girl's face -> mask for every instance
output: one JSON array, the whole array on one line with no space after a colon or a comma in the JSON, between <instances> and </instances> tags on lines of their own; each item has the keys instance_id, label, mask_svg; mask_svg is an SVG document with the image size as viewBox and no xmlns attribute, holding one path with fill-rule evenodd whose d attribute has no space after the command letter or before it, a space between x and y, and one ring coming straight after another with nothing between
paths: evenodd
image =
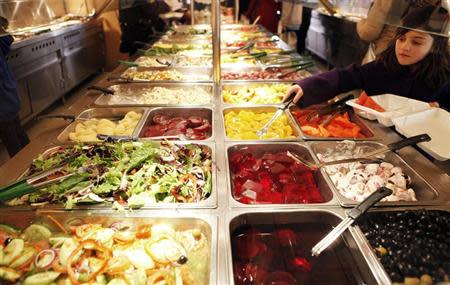
<instances>
[{"instance_id":1,"label":"girl's face","mask_svg":"<svg viewBox=\"0 0 450 285\"><path fill-rule=\"evenodd\" d=\"M412 65L422 60L430 51L432 47L433 43L433 37L427 33L420 32L414 31L410 31L405 34L400 36L396 41L395 52L396 52L396 56L400 65Z\"/></svg>"}]
</instances>

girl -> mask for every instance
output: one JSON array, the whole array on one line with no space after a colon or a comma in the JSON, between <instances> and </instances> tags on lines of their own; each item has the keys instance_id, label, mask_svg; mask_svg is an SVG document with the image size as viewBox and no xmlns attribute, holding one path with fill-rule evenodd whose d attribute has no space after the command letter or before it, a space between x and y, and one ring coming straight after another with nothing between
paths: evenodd
<instances>
[{"instance_id":1,"label":"girl","mask_svg":"<svg viewBox=\"0 0 450 285\"><path fill-rule=\"evenodd\" d=\"M357 23L357 32L360 38L364 41L370 42L369 50L362 63L366 63L372 61L384 51L388 47L390 42L395 35L396 31L394 24L398 24L403 17L407 15L410 9L432 5L436 7L440 4L441 0L375 0L366 17Z\"/></svg>"},{"instance_id":2,"label":"girl","mask_svg":"<svg viewBox=\"0 0 450 285\"><path fill-rule=\"evenodd\" d=\"M407 28L399 28L389 47L384 51L376 61L361 66L353 65L341 69L337 69L298 81L297 85L293 85L284 97L284 101L292 92L296 93L293 103L298 103L304 107L322 102L331 98L338 94L361 88L369 95L391 93L427 102L437 101L445 109L450 109L450 87L449 83L450 61L448 47L448 38L431 33L410 29L417 29L440 33L444 30L448 20L448 12L438 14L441 18L436 18L436 10L433 5L413 10L405 17L403 24Z\"/></svg>"}]
</instances>

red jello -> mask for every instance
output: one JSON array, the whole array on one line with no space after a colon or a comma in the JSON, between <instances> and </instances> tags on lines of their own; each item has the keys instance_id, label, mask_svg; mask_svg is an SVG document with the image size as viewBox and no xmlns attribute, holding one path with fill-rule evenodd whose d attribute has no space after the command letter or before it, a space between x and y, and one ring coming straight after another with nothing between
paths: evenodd
<instances>
[{"instance_id":1,"label":"red jello","mask_svg":"<svg viewBox=\"0 0 450 285\"><path fill-rule=\"evenodd\" d=\"M288 156L287 151L275 153L266 153L257 157L250 153L236 152L230 156L230 166L233 196L237 201L247 204L281 204L304 203L322 203L324 200L319 190L315 180L313 171Z\"/></svg>"}]
</instances>

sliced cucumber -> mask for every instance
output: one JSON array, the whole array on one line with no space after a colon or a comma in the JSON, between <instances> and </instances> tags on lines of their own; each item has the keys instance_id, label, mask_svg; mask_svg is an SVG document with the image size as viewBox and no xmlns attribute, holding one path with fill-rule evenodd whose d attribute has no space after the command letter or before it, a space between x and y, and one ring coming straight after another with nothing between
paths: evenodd
<instances>
[{"instance_id":1,"label":"sliced cucumber","mask_svg":"<svg viewBox=\"0 0 450 285\"><path fill-rule=\"evenodd\" d=\"M13 239L3 250L3 254L0 254L0 265L8 265L21 254L24 249L24 240L20 239Z\"/></svg>"},{"instance_id":2,"label":"sliced cucumber","mask_svg":"<svg viewBox=\"0 0 450 285\"><path fill-rule=\"evenodd\" d=\"M59 259L60 263L62 266L66 266L67 264L67 260L73 251L77 248L77 244L74 239L70 238L69 238L67 239L66 239L61 247L59 254ZM82 252L80 250L79 254L72 260L75 260L80 256Z\"/></svg>"},{"instance_id":3,"label":"sliced cucumber","mask_svg":"<svg viewBox=\"0 0 450 285\"><path fill-rule=\"evenodd\" d=\"M23 237L26 241L34 243L34 242L38 242L44 240L48 240L52 234L50 230L46 227L41 225L35 224L33 224L26 228L23 233Z\"/></svg>"},{"instance_id":4,"label":"sliced cucumber","mask_svg":"<svg viewBox=\"0 0 450 285\"><path fill-rule=\"evenodd\" d=\"M6 267L0 267L0 279L6 280L12 282L13 282L19 278L21 277L20 273L19 273L13 269Z\"/></svg>"},{"instance_id":5,"label":"sliced cucumber","mask_svg":"<svg viewBox=\"0 0 450 285\"><path fill-rule=\"evenodd\" d=\"M49 242L52 247L57 247L55 248L61 247L61 246L65 241L65 240L69 238L70 237L57 236L53 236L48 239Z\"/></svg>"},{"instance_id":6,"label":"sliced cucumber","mask_svg":"<svg viewBox=\"0 0 450 285\"><path fill-rule=\"evenodd\" d=\"M23 285L47 285L51 283L57 279L61 273L52 271L48 271L46 272L37 273L35 274L30 276L25 279Z\"/></svg>"},{"instance_id":7,"label":"sliced cucumber","mask_svg":"<svg viewBox=\"0 0 450 285\"><path fill-rule=\"evenodd\" d=\"M35 248L31 247L25 247L23 251L20 256L11 263L10 266L11 267L15 269L20 267L33 258L37 251Z\"/></svg>"}]
</instances>

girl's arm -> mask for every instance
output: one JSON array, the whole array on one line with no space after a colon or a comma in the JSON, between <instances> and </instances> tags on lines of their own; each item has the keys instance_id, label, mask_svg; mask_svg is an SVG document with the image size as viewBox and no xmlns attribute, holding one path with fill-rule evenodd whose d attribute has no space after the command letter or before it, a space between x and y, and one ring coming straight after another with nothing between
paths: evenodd
<instances>
[{"instance_id":1,"label":"girl's arm","mask_svg":"<svg viewBox=\"0 0 450 285\"><path fill-rule=\"evenodd\" d=\"M285 98L289 97L289 94L295 93L297 94L294 99L294 103L300 103L303 107L320 103L330 99L339 94L358 89L364 89L367 85L371 85L369 81L372 75L374 75L382 73L380 65L374 62L361 66L353 64L344 68L339 68L300 80L290 88L285 96Z\"/></svg>"},{"instance_id":2,"label":"girl's arm","mask_svg":"<svg viewBox=\"0 0 450 285\"><path fill-rule=\"evenodd\" d=\"M376 0L373 5L370 9L366 18L367 19L363 19L357 23L357 32L360 38L364 41L371 42L377 39L380 35L383 29L389 12L392 5L392 0Z\"/></svg>"}]
</instances>

